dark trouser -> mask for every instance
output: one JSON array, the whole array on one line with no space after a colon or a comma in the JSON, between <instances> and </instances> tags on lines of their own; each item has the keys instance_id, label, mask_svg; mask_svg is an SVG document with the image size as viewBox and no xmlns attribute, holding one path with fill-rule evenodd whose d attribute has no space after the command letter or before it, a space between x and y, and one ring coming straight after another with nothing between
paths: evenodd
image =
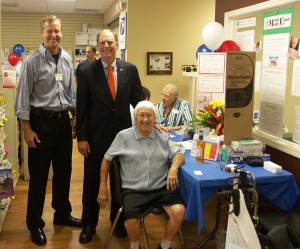
<instances>
[{"instance_id":1,"label":"dark trouser","mask_svg":"<svg viewBox=\"0 0 300 249\"><path fill-rule=\"evenodd\" d=\"M99 205L97 201L97 197L99 192L100 180L100 168L103 157L103 154L97 154L91 153L88 158L84 158L84 178L82 204L83 202L82 222L84 227L90 227L94 228L98 225L99 209ZM112 223L120 207L115 200L114 194L114 186L112 181L110 181L110 187L112 195L111 200L111 210L110 219ZM124 223L124 216L122 215L119 222ZM110 176L110 180L112 179Z\"/></svg>"},{"instance_id":2,"label":"dark trouser","mask_svg":"<svg viewBox=\"0 0 300 249\"><path fill-rule=\"evenodd\" d=\"M43 228L45 223L42 219L45 197L49 171L50 166L52 161L53 174L52 185L52 206L55 211L55 216L64 218L68 216L72 210L69 198L70 181L72 168L72 129L69 117L66 113L61 116L53 116L49 117L42 115L35 115L31 114L30 119L30 123L32 130L36 133L40 140L40 143L36 142L37 148L28 148L28 162L30 177L28 196L27 213L27 226L29 230L36 228Z\"/></svg>"}]
</instances>

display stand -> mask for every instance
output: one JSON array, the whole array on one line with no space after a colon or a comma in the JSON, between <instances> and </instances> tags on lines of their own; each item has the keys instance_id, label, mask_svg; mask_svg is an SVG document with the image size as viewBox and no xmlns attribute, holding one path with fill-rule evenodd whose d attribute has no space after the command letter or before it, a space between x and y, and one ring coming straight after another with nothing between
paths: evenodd
<instances>
[{"instance_id":1,"label":"display stand","mask_svg":"<svg viewBox=\"0 0 300 249\"><path fill-rule=\"evenodd\" d=\"M11 200L11 198L14 194L14 188L17 182L18 178L18 165L16 162L17 154L15 134L17 130L16 127L16 119L12 111L12 105L5 106L5 98L0 94L1 101L0 102L0 183L1 187L0 196L0 232L4 223L6 216ZM14 96L15 91L11 89L8 91L3 90L3 92L7 93ZM6 140L8 136L9 140Z\"/></svg>"}]
</instances>

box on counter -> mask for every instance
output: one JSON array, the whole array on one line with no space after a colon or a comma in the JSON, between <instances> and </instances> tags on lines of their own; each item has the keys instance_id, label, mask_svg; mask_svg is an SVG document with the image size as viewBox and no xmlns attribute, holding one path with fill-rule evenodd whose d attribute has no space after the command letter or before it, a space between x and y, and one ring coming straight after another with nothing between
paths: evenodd
<instances>
[{"instance_id":1,"label":"box on counter","mask_svg":"<svg viewBox=\"0 0 300 249\"><path fill-rule=\"evenodd\" d=\"M262 142L261 142L257 140L242 140L240 141L239 142L239 150L241 150L245 153L251 153L255 152L255 153L259 152L262 153L262 150L263 146Z\"/></svg>"},{"instance_id":2,"label":"box on counter","mask_svg":"<svg viewBox=\"0 0 300 249\"><path fill-rule=\"evenodd\" d=\"M262 150L263 148L263 143L257 140L242 140L238 141L233 141L231 142L231 146L232 150L242 151L243 157L252 156L262 156L263 154Z\"/></svg>"},{"instance_id":3,"label":"box on counter","mask_svg":"<svg viewBox=\"0 0 300 249\"><path fill-rule=\"evenodd\" d=\"M273 173L280 173L282 171L282 167L270 161L264 161L264 167L263 165L264 169L265 169Z\"/></svg>"}]
</instances>

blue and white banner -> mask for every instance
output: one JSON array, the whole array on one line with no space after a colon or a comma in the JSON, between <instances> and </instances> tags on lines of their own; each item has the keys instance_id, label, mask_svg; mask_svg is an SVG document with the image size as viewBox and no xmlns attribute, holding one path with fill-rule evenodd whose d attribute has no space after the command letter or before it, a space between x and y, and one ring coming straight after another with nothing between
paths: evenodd
<instances>
[{"instance_id":1,"label":"blue and white banner","mask_svg":"<svg viewBox=\"0 0 300 249\"><path fill-rule=\"evenodd\" d=\"M120 50L125 49L126 49L126 26L127 16L126 18L127 12L124 12L120 14L119 21L119 48Z\"/></svg>"}]
</instances>

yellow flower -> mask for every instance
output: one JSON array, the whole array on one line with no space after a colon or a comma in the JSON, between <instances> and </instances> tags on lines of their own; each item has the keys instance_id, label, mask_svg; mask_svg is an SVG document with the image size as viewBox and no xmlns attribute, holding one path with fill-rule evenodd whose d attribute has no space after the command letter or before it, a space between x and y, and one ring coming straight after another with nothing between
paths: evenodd
<instances>
[{"instance_id":1,"label":"yellow flower","mask_svg":"<svg viewBox=\"0 0 300 249\"><path fill-rule=\"evenodd\" d=\"M2 104L2 106L5 102L5 98L2 96L0 96L0 104Z\"/></svg>"},{"instance_id":2,"label":"yellow flower","mask_svg":"<svg viewBox=\"0 0 300 249\"><path fill-rule=\"evenodd\" d=\"M209 105L211 105L213 109L217 109L218 107L225 106L225 104L223 100L214 100L210 101Z\"/></svg>"},{"instance_id":3,"label":"yellow flower","mask_svg":"<svg viewBox=\"0 0 300 249\"><path fill-rule=\"evenodd\" d=\"M223 100L211 100L209 104L204 107L204 110L199 110L198 114L198 118L196 117L195 116L191 123L196 123L204 127L209 127L213 129L215 129L217 135L222 135L224 131L224 120L225 108L225 104Z\"/></svg>"}]
</instances>

